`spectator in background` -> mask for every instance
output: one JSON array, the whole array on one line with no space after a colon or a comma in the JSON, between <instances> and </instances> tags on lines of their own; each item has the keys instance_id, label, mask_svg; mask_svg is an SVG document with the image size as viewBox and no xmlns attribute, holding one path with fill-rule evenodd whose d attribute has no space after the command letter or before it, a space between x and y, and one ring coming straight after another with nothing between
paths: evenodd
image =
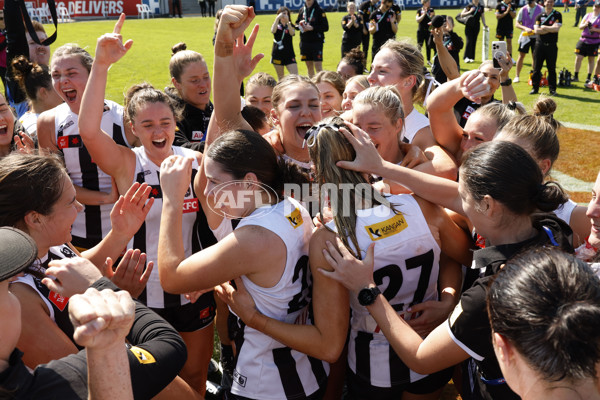
<instances>
[{"instance_id":1,"label":"spectator in background","mask_svg":"<svg viewBox=\"0 0 600 400\"><path fill-rule=\"evenodd\" d=\"M198 0L198 3L200 7L202 17L206 17L207 11L207 0Z\"/></svg>"},{"instance_id":2,"label":"spectator in background","mask_svg":"<svg viewBox=\"0 0 600 400\"><path fill-rule=\"evenodd\" d=\"M592 1L590 0L575 0L575 4L576 12L574 27L577 27L579 22L581 18L583 18L587 11L587 6Z\"/></svg>"},{"instance_id":3,"label":"spectator in background","mask_svg":"<svg viewBox=\"0 0 600 400\"><path fill-rule=\"evenodd\" d=\"M454 25L453 17L447 16L436 16L433 21L437 18L441 19L445 18L445 22L439 27L435 27L436 23L432 22L431 40L436 50L431 71L436 81L440 83L444 83L448 80L454 79L460 77L460 51L463 47L463 39L453 31Z\"/></svg>"},{"instance_id":4,"label":"spectator in background","mask_svg":"<svg viewBox=\"0 0 600 400\"><path fill-rule=\"evenodd\" d=\"M513 20L516 16L515 7L512 3L512 0L502 0L496 7L495 15L497 19L496 36L497 39L506 41L508 53L512 56L512 40L514 28L513 27Z\"/></svg>"},{"instance_id":5,"label":"spectator in background","mask_svg":"<svg viewBox=\"0 0 600 400\"><path fill-rule=\"evenodd\" d=\"M291 21L291 13L288 7L280 7L277 12L277 16L271 28L271 32L274 36L271 57L271 61L277 73L278 80L281 80L285 74L284 68L285 66L290 74L298 74L298 69L296 61L292 38L295 34L295 28Z\"/></svg>"},{"instance_id":6,"label":"spectator in background","mask_svg":"<svg viewBox=\"0 0 600 400\"><path fill-rule=\"evenodd\" d=\"M215 12L215 0L208 0L208 10L209 16L214 17L216 17Z\"/></svg>"},{"instance_id":7,"label":"spectator in background","mask_svg":"<svg viewBox=\"0 0 600 400\"><path fill-rule=\"evenodd\" d=\"M460 15L463 17L468 17L465 24L465 29L466 43L464 53L464 59L465 63L469 63L474 62L475 54L475 50L479 33L481 27L480 20L483 24L484 28L488 28L485 19L485 8L480 2L480 0L474 0L464 8Z\"/></svg>"},{"instance_id":8,"label":"spectator in background","mask_svg":"<svg viewBox=\"0 0 600 400\"><path fill-rule=\"evenodd\" d=\"M322 71L324 33L329 30L328 20L325 13L316 0L306 0L305 5L301 8L297 18L296 23L300 32L300 49L302 61L305 61L308 71L308 75L311 79L316 73Z\"/></svg>"},{"instance_id":9,"label":"spectator in background","mask_svg":"<svg viewBox=\"0 0 600 400\"><path fill-rule=\"evenodd\" d=\"M377 10L378 0L366 0L360 4L359 9L359 13L362 17L364 25L363 29L362 44L362 50L364 54L365 59L367 58L369 49L370 39L371 34L368 29L368 25L370 20L371 14Z\"/></svg>"},{"instance_id":10,"label":"spectator in background","mask_svg":"<svg viewBox=\"0 0 600 400\"><path fill-rule=\"evenodd\" d=\"M344 31L341 50L342 58L349 52L360 45L362 41L362 36L364 27L364 23L361 15L356 13L357 8L355 2L351 1L347 4L348 14L343 17L341 22L342 28Z\"/></svg>"},{"instance_id":11,"label":"spectator in background","mask_svg":"<svg viewBox=\"0 0 600 400\"><path fill-rule=\"evenodd\" d=\"M532 56L537 37L534 31L534 26L537 16L543 12L543 7L537 4L535 0L528 0L528 4L521 8L518 13L516 20L516 27L522 30L518 42L518 48L519 56L516 65L516 75L514 81L517 84L520 80L519 76L523 65L524 59L531 48Z\"/></svg>"},{"instance_id":12,"label":"spectator in background","mask_svg":"<svg viewBox=\"0 0 600 400\"><path fill-rule=\"evenodd\" d=\"M430 62L430 57L432 48L432 44L430 41L430 24L435 14L434 9L430 7L430 0L422 0L422 7L417 10L416 20L418 24L417 33L417 43L420 49L425 42L426 50L426 57L428 62Z\"/></svg>"},{"instance_id":13,"label":"spectator in background","mask_svg":"<svg viewBox=\"0 0 600 400\"><path fill-rule=\"evenodd\" d=\"M373 13L371 15L369 23L369 33L373 36L372 57L373 59L383 44L390 39L395 38L398 27L396 15L392 9L393 0L383 0L379 8Z\"/></svg>"},{"instance_id":14,"label":"spectator in background","mask_svg":"<svg viewBox=\"0 0 600 400\"><path fill-rule=\"evenodd\" d=\"M175 18L176 16L177 13L180 19L181 17L182 19L182 11L181 4L181 0L172 0L172 17Z\"/></svg>"},{"instance_id":15,"label":"spectator in background","mask_svg":"<svg viewBox=\"0 0 600 400\"><path fill-rule=\"evenodd\" d=\"M576 56L573 81L580 81L578 76L582 61L584 57L588 57L588 74L585 83L589 83L591 79L591 75L593 71L600 41L600 0L596 0L594 3L594 11L584 16L579 27L582 31L581 37L576 46L575 52Z\"/></svg>"},{"instance_id":16,"label":"spectator in background","mask_svg":"<svg viewBox=\"0 0 600 400\"><path fill-rule=\"evenodd\" d=\"M533 65L534 71L532 77L532 84L533 88L529 94L537 94L539 91L542 67L545 60L548 73L548 82L550 95L556 94L556 87L557 83L556 74L556 69L558 32L562 24L562 14L554 9L554 0L545 0L545 10L537 16L533 31L539 36L534 51L534 61Z\"/></svg>"},{"instance_id":17,"label":"spectator in background","mask_svg":"<svg viewBox=\"0 0 600 400\"><path fill-rule=\"evenodd\" d=\"M0 78L2 79L4 90L4 95L6 96L7 87L6 86L6 73L7 69L6 50L7 46L5 26L4 19L4 12L0 9Z\"/></svg>"}]
</instances>

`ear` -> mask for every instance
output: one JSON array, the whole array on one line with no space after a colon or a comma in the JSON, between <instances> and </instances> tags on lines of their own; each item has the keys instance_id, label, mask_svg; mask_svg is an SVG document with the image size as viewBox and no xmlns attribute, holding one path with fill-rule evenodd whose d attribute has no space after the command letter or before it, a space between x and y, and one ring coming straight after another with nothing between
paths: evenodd
<instances>
[{"instance_id":1,"label":"ear","mask_svg":"<svg viewBox=\"0 0 600 400\"><path fill-rule=\"evenodd\" d=\"M270 116L272 123L273 127L274 126L280 125L280 122L279 117L277 113L277 111L274 106L270 111Z\"/></svg>"},{"instance_id":2,"label":"ear","mask_svg":"<svg viewBox=\"0 0 600 400\"><path fill-rule=\"evenodd\" d=\"M40 229L41 225L43 222L43 215L35 211L29 211L29 212L25 214L24 221L25 230L28 232L38 231Z\"/></svg>"},{"instance_id":3,"label":"ear","mask_svg":"<svg viewBox=\"0 0 600 400\"><path fill-rule=\"evenodd\" d=\"M48 93L47 89L43 86L38 89L37 96L38 98L42 98L42 99L46 97ZM54 90L53 88L52 90Z\"/></svg>"},{"instance_id":4,"label":"ear","mask_svg":"<svg viewBox=\"0 0 600 400\"><path fill-rule=\"evenodd\" d=\"M247 183L251 184L258 183L259 181L255 173L251 172L249 172L244 176L243 180L246 184Z\"/></svg>"},{"instance_id":5,"label":"ear","mask_svg":"<svg viewBox=\"0 0 600 400\"><path fill-rule=\"evenodd\" d=\"M544 159L539 162L539 164L540 168L544 176L548 173L551 167L551 160L549 159Z\"/></svg>"},{"instance_id":6,"label":"ear","mask_svg":"<svg viewBox=\"0 0 600 400\"><path fill-rule=\"evenodd\" d=\"M513 360L514 348L511 344L505 337L498 333L494 332L493 335L493 340L495 352L498 360L500 364L509 365Z\"/></svg>"},{"instance_id":7,"label":"ear","mask_svg":"<svg viewBox=\"0 0 600 400\"><path fill-rule=\"evenodd\" d=\"M396 131L398 132L398 137L400 137L402 128L403 128L403 120L400 118L399 117L395 124Z\"/></svg>"},{"instance_id":8,"label":"ear","mask_svg":"<svg viewBox=\"0 0 600 400\"><path fill-rule=\"evenodd\" d=\"M180 94L181 92L181 84L173 77L172 76L171 81L172 83L175 87Z\"/></svg>"},{"instance_id":9,"label":"ear","mask_svg":"<svg viewBox=\"0 0 600 400\"><path fill-rule=\"evenodd\" d=\"M481 201L480 204L480 211L487 217L493 217L499 210L500 205L494 198L489 195L485 195Z\"/></svg>"},{"instance_id":10,"label":"ear","mask_svg":"<svg viewBox=\"0 0 600 400\"><path fill-rule=\"evenodd\" d=\"M403 86L406 87L412 88L416 83L416 77L413 75L411 75L407 77L406 76L405 81Z\"/></svg>"}]
</instances>

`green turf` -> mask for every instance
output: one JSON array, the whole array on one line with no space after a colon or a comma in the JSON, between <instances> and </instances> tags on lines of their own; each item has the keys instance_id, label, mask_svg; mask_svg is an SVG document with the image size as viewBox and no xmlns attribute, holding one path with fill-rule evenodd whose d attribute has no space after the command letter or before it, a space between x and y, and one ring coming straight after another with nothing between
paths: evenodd
<instances>
[{"instance_id":1,"label":"green turf","mask_svg":"<svg viewBox=\"0 0 600 400\"><path fill-rule=\"evenodd\" d=\"M210 66L213 58L212 52L213 18L188 17L181 19L160 18L145 20L127 19L122 32L123 36L134 40L134 45L128 55L111 69L106 97L122 103L124 93L130 85L143 81L147 81L160 88L169 84L168 65L171 45L184 40L190 49L195 50L203 54ZM569 88L558 88L557 101L559 105L556 116L559 120L600 126L600 93L583 88L583 81ZM90 21L59 25L58 39L52 48L68 42L75 42L86 48L93 54L97 37L103 33L111 31L115 21ZM563 14L564 23L559 35L558 71L564 67L573 72L574 58L573 50L581 31L573 26L575 13L574 9L569 13ZM334 70L339 60L342 31L340 23L343 13L327 13L331 29L326 35L326 41L324 51L324 68ZM255 53L264 52L265 58L258 64L257 71L264 71L276 76L274 69L269 63L272 40L269 30L275 15L258 15L255 21L262 26L255 47ZM414 40L416 33L415 10L406 10L399 26L397 38L408 37ZM535 97L528 94L531 88L526 82L514 84L519 100L529 107L535 102ZM492 11L487 11L486 16L492 39L495 33L496 20ZM528 55L520 78L526 78L531 67L531 56ZM584 80L587 73L587 60L584 60L580 73L580 79ZM456 15L459 10L438 10L438 14ZM480 62L482 33L480 34L476 62ZM458 25L455 30L464 38L464 25ZM304 64L299 62L299 73L307 73ZM298 39L294 37L294 45L299 60ZM463 70L466 66L474 68L477 64L462 64ZM47 26L48 33L53 32L54 26ZM514 48L516 52L516 38L519 34L516 29ZM547 88L542 88L541 93L547 93Z\"/></svg>"}]
</instances>

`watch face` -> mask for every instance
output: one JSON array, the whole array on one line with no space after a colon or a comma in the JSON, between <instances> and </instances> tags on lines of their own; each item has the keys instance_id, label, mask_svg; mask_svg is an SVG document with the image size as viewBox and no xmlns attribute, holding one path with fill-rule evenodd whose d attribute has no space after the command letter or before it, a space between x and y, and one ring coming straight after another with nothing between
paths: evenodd
<instances>
[{"instance_id":1,"label":"watch face","mask_svg":"<svg viewBox=\"0 0 600 400\"><path fill-rule=\"evenodd\" d=\"M379 289L376 287L372 288L365 288L360 291L358 295L358 299L359 303L363 306L367 306L372 304L374 303L377 296L381 293Z\"/></svg>"}]
</instances>

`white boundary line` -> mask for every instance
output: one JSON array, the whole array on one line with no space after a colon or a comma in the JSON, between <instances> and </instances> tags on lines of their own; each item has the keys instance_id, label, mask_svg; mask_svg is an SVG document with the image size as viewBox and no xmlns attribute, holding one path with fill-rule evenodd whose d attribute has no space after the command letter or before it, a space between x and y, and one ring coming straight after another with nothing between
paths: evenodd
<instances>
[{"instance_id":1,"label":"white boundary line","mask_svg":"<svg viewBox=\"0 0 600 400\"><path fill-rule=\"evenodd\" d=\"M600 132L600 126L593 125L577 124L579 123L565 122L561 121L561 122L565 127L570 128L585 130Z\"/></svg>"}]
</instances>

